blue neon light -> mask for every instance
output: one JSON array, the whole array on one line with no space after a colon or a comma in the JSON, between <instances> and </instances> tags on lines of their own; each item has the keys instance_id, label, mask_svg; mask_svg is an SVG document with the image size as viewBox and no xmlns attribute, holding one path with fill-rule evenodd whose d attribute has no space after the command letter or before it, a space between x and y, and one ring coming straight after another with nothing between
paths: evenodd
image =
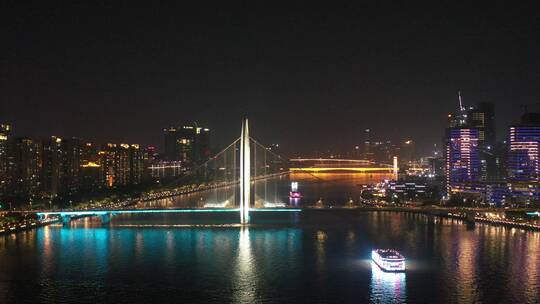
<instances>
[{"instance_id":1,"label":"blue neon light","mask_svg":"<svg viewBox=\"0 0 540 304\"><path fill-rule=\"evenodd\" d=\"M96 216L112 214L112 215L119 214L133 214L156 213L214 213L235 212L239 212L240 210L238 207L233 209L161 209L139 210L99 210L93 211L67 211L45 212L41 212L35 213L39 216L57 215L64 216L82 216L86 215L91 216ZM299 212L303 209L283 208L252 208L249 212Z\"/></svg>"}]
</instances>

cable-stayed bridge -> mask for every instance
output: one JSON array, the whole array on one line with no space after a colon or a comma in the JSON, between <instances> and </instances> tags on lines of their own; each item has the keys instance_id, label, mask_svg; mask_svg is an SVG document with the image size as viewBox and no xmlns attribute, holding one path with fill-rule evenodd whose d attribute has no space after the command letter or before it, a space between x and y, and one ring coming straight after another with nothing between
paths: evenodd
<instances>
[{"instance_id":1,"label":"cable-stayed bridge","mask_svg":"<svg viewBox=\"0 0 540 304\"><path fill-rule=\"evenodd\" d=\"M269 182L269 180L289 173L288 164L278 155L258 142L249 135L249 127L248 120L246 117L242 122L241 136L205 163L196 167L189 172L188 178L192 181L202 185L199 190L209 192L205 201L196 208L182 209L132 209L126 208L110 210L81 210L59 211L46 211L37 213L38 217L60 216L64 222L68 222L72 217L85 216L100 216L104 223L108 222L111 216L117 214L166 213L182 213L239 212L241 224L247 224L250 220L250 212L268 211L273 212L299 212L301 209L288 208L286 204L280 201L276 182ZM169 187L175 187L173 182Z\"/></svg>"}]
</instances>

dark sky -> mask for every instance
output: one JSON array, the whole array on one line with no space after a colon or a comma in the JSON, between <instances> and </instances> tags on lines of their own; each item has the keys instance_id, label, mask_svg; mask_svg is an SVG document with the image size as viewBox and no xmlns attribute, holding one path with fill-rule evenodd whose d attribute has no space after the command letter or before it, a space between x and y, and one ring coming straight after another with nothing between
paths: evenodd
<instances>
[{"instance_id":1,"label":"dark sky","mask_svg":"<svg viewBox=\"0 0 540 304\"><path fill-rule=\"evenodd\" d=\"M102 141L108 140L162 145L162 127L195 121L212 129L214 144L223 146L239 135L242 114L248 114L252 124L252 135L263 143L280 143L286 151L302 152L350 147L362 140L362 128L371 127L375 138L396 140L411 137L424 147L440 142L448 113L457 107L457 91L461 88L466 105L488 100L495 103L500 138L509 124L518 120L522 104L540 102L540 15L534 7L521 6L522 0L477 7L453 2L450 6L440 4L409 6L410 1L373 1L372 6L356 1L347 2L327 1L325 6L310 2L242 1L199 2L199 6L188 6L179 1L171 5L159 4L149 7L134 7L132 2L86 1L91 4L45 1L22 8L23 1L5 1L1 3L0 90L0 121L12 123L16 135L38 138L50 135L79 136Z\"/></svg>"}]
</instances>

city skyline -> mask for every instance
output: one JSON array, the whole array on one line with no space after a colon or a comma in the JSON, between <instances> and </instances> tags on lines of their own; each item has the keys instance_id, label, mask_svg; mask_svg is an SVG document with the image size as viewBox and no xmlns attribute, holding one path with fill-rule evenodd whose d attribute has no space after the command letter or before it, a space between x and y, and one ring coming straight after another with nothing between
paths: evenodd
<instances>
[{"instance_id":1,"label":"city skyline","mask_svg":"<svg viewBox=\"0 0 540 304\"><path fill-rule=\"evenodd\" d=\"M534 3L501 1L481 5L475 2L426 3L367 1L330 2L296 1L146 2L144 7L132 1L45 2L6 1L0 8L0 303L525 303L540 303L540 15Z\"/></svg>"},{"instance_id":2,"label":"city skyline","mask_svg":"<svg viewBox=\"0 0 540 304\"><path fill-rule=\"evenodd\" d=\"M2 73L2 102L0 106L0 121L12 124L16 135L40 138L56 135L62 137L76 136L103 142L135 142L147 145L162 145L154 138L165 126L197 122L220 132L215 142L218 147L235 137L238 119L245 114L254 120L253 128L265 143L279 143L289 152L307 153L331 146L341 150L361 143L363 130L370 127L376 139L399 140L413 137L422 151L442 142L440 131L445 127L445 116L457 108L457 91L462 90L464 103L468 106L487 101L495 104L498 139L502 140L507 127L519 120L523 104L534 104L540 97L534 86L540 63L537 57L538 41L526 35L538 29L538 22L526 7L477 8L473 7L414 7L389 8L357 5L311 6L290 5L287 10L255 4L251 7L221 6L208 11L198 6L158 8L155 13L83 4L54 8L10 7L6 12L6 46L2 51L5 68Z\"/></svg>"}]
</instances>

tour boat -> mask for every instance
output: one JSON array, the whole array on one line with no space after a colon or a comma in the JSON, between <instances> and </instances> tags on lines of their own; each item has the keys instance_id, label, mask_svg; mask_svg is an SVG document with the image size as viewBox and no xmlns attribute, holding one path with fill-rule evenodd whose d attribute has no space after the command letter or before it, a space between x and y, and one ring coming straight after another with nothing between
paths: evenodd
<instances>
[{"instance_id":1,"label":"tour boat","mask_svg":"<svg viewBox=\"0 0 540 304\"><path fill-rule=\"evenodd\" d=\"M405 257L395 250L391 249L377 249L372 251L372 259L381 269L385 271L398 272L405 271Z\"/></svg>"},{"instance_id":2,"label":"tour boat","mask_svg":"<svg viewBox=\"0 0 540 304\"><path fill-rule=\"evenodd\" d=\"M301 198L301 194L298 190L298 182L292 182L291 185L291 190L289 194L289 197L294 199L297 198Z\"/></svg>"}]
</instances>

